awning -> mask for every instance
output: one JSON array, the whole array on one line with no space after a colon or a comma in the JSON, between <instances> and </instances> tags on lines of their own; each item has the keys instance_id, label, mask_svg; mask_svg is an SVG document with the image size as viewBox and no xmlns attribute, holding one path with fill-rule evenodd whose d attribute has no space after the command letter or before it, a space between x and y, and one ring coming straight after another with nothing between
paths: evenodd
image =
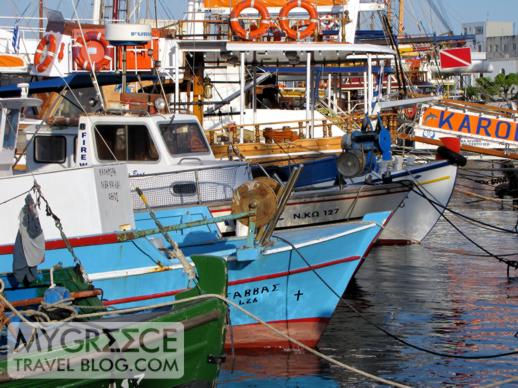
<instances>
[{"instance_id":1,"label":"awning","mask_svg":"<svg viewBox=\"0 0 518 388\"><path fill-rule=\"evenodd\" d=\"M72 89L77 89L91 87L93 86L90 73L75 73L63 78L55 77L29 83L29 94L37 93L58 92L67 87L67 83ZM97 73L97 79L100 86L121 84L121 75L118 73ZM0 87L0 97L16 97L20 95L20 88L15 84ZM140 80L152 80L157 77L153 74L140 74ZM127 74L127 82L134 82L139 80L135 74Z\"/></svg>"}]
</instances>

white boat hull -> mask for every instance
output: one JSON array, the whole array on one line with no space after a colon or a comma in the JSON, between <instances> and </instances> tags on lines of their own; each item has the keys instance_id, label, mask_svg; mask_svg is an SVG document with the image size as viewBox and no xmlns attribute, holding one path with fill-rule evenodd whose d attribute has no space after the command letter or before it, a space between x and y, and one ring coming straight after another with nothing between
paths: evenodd
<instances>
[{"instance_id":1,"label":"white boat hull","mask_svg":"<svg viewBox=\"0 0 518 388\"><path fill-rule=\"evenodd\" d=\"M277 229L282 229L343 222L361 218L368 213L397 210L409 193L408 187L398 184L348 186L341 189L335 186L330 188L299 191L292 194L277 224ZM211 212L215 217L230 214L231 210L229 204L211 207ZM221 224L217 225L223 233L234 231L233 225Z\"/></svg>"},{"instance_id":2,"label":"white boat hull","mask_svg":"<svg viewBox=\"0 0 518 388\"><path fill-rule=\"evenodd\" d=\"M429 234L443 213L451 198L457 177L457 166L443 162L435 162L422 166L415 166L394 175L394 181L405 179L415 181L427 197L442 205L436 209L428 200L412 190L400 207L393 215L380 237L379 243L386 244L419 243Z\"/></svg>"}]
</instances>

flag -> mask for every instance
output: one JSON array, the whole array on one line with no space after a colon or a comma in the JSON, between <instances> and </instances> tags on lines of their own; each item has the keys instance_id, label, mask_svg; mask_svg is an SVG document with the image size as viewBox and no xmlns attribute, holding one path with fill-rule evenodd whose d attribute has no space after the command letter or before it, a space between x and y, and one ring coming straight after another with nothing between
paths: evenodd
<instances>
[{"instance_id":1,"label":"flag","mask_svg":"<svg viewBox=\"0 0 518 388\"><path fill-rule=\"evenodd\" d=\"M12 42L12 46L15 53L18 53L19 51L20 40L19 31L19 26L20 25L16 24L13 30Z\"/></svg>"}]
</instances>

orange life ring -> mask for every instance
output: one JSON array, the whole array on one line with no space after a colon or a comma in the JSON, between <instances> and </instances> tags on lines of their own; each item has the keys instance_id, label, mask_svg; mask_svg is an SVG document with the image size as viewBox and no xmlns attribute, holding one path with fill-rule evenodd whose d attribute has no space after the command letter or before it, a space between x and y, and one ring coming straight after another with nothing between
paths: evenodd
<instances>
[{"instance_id":1,"label":"orange life ring","mask_svg":"<svg viewBox=\"0 0 518 388\"><path fill-rule=\"evenodd\" d=\"M56 54L57 50L57 42L56 37L51 33L47 33L40 41L36 49L36 52L34 56L34 64L36 71L40 73L45 71L52 63L53 59Z\"/></svg>"},{"instance_id":2,"label":"orange life ring","mask_svg":"<svg viewBox=\"0 0 518 388\"><path fill-rule=\"evenodd\" d=\"M315 31L317 27L318 19L318 12L312 4L305 0L291 0L282 7L279 16L279 24L289 38L296 40L304 39L312 35ZM290 26L288 18L289 12L295 8L301 8L305 9L308 13L310 18L307 27L301 32L299 28L295 29Z\"/></svg>"},{"instance_id":3,"label":"orange life ring","mask_svg":"<svg viewBox=\"0 0 518 388\"><path fill-rule=\"evenodd\" d=\"M263 2L259 0L244 0L234 7L230 15L230 25L235 34L241 38L247 40L253 40L265 34L269 29L271 24L269 12ZM245 30L239 20L239 16L245 8L253 8L257 10L261 17L260 26L253 30Z\"/></svg>"},{"instance_id":4,"label":"orange life ring","mask_svg":"<svg viewBox=\"0 0 518 388\"><path fill-rule=\"evenodd\" d=\"M81 37L77 38L73 50L74 61L80 69L89 71L92 70L91 62L96 70L110 69L114 54L114 49L106 40L101 32L90 31L86 33L84 39ZM98 48L102 48L102 52L94 54L87 52L89 43L98 47Z\"/></svg>"}]
</instances>

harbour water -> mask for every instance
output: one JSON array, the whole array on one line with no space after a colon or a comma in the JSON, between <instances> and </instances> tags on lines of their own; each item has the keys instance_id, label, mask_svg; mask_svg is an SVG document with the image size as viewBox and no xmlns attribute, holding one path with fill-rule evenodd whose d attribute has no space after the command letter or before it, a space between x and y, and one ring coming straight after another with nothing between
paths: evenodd
<instances>
[{"instance_id":1,"label":"harbour water","mask_svg":"<svg viewBox=\"0 0 518 388\"><path fill-rule=\"evenodd\" d=\"M368 319L408 342L433 351L454 355L482 356L518 350L518 271L511 270L509 282L506 275L506 266L487 256L457 233L445 220L441 219L422 245L395 247L378 247L374 249L346 292L347 301ZM489 359L470 360L441 357L413 349L392 339L352 311L345 303L341 302L319 345L320 351L345 363L381 377L412 386L432 387L445 386L483 386L518 376L518 355ZM315 387L354 386L367 387L379 385L312 356L299 351L285 352L265 351L251 354L237 354L235 360L229 355L219 379L219 386L282 387ZM500 205L488 202L473 202L473 198L456 193L450 205L453 209L489 223L512 229L517 222L518 212L500 209ZM518 235L486 230L450 215L449 219L477 242L493 253L502 254L518 252ZM484 188L462 179L458 186L468 190L472 185L482 194ZM503 386L516 386L514 382ZM517 255L509 259L518 259Z\"/></svg>"}]
</instances>

